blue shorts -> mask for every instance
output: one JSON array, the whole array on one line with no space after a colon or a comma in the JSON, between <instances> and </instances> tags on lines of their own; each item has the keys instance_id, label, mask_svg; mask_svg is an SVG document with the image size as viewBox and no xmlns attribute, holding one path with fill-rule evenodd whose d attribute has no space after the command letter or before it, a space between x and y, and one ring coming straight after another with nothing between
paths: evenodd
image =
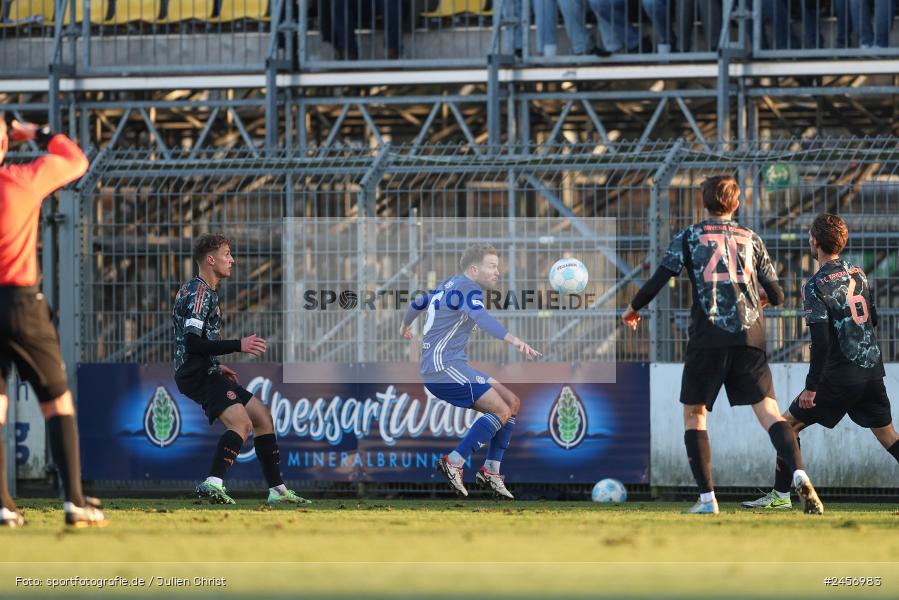
<instances>
[{"instance_id":1,"label":"blue shorts","mask_svg":"<svg viewBox=\"0 0 899 600\"><path fill-rule=\"evenodd\" d=\"M469 408L485 393L493 387L487 382L490 376L467 365L457 364L458 365L447 366L445 370L438 373L431 373L423 375L425 387L434 396L455 406L463 408Z\"/></svg>"}]
</instances>

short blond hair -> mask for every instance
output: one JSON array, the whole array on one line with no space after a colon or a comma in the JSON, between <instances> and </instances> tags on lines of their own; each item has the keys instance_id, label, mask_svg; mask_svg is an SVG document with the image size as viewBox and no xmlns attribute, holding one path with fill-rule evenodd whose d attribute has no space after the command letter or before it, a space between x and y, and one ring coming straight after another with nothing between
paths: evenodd
<instances>
[{"instance_id":1,"label":"short blond hair","mask_svg":"<svg viewBox=\"0 0 899 600\"><path fill-rule=\"evenodd\" d=\"M463 253L460 259L460 269L464 272L469 266L479 264L483 261L484 257L488 255L499 255L497 250L492 244L476 244L467 248Z\"/></svg>"}]
</instances>

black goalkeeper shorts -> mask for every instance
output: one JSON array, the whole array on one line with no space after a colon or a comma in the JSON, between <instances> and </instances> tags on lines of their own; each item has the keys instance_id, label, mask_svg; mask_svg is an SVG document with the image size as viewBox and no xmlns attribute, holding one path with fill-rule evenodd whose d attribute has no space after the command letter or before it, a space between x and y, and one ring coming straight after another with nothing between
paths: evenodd
<instances>
[{"instance_id":1,"label":"black goalkeeper shorts","mask_svg":"<svg viewBox=\"0 0 899 600\"><path fill-rule=\"evenodd\" d=\"M0 393L6 394L6 379L11 368L14 364L20 377L32 386L39 402L48 402L64 394L68 389L66 372L60 349L58 333L51 319L51 310L42 293L35 287L0 286Z\"/></svg>"}]
</instances>

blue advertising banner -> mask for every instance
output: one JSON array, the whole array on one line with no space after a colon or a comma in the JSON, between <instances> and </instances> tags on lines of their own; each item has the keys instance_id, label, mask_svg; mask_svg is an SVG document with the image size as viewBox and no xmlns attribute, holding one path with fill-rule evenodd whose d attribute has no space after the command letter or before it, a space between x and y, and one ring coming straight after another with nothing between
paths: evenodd
<instances>
[{"instance_id":1,"label":"blue advertising banner","mask_svg":"<svg viewBox=\"0 0 899 600\"><path fill-rule=\"evenodd\" d=\"M244 386L271 409L281 452L281 467L286 480L427 482L439 480L433 468L438 457L451 451L479 414L458 408L432 397L421 384L284 384L280 364L231 364ZM609 476L627 483L648 483L650 447L649 416L649 370L647 364L627 363L618 366L617 384L509 384L522 401L513 438L503 460L503 472L510 483L589 483ZM85 480L197 480L204 477L223 426L217 422L211 427L198 404L178 393L171 364L83 364L78 366L78 412ZM250 441L227 476L234 479L263 479ZM471 466L480 467L487 449L474 455Z\"/></svg>"}]
</instances>

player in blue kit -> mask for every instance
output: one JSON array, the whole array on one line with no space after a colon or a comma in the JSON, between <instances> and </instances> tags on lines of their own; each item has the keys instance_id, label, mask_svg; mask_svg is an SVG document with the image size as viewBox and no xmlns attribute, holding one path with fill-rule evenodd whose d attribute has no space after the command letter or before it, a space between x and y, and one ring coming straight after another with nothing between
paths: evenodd
<instances>
[{"instance_id":1,"label":"player in blue kit","mask_svg":"<svg viewBox=\"0 0 899 600\"><path fill-rule=\"evenodd\" d=\"M490 376L469 366L465 350L469 337L476 326L491 336L509 343L531 361L542 354L512 334L487 311L484 302L484 290L494 289L499 279L499 257L496 249L491 245L479 244L468 248L461 257L460 266L462 273L446 279L424 298L415 298L407 310L400 331L402 338L413 339L411 325L421 313L426 311L420 371L426 388L436 397L458 407L473 409L483 413L452 453L442 456L437 468L457 493L467 497L468 492L463 482L463 465L473 452L489 443L487 460L476 476L476 482L501 497L513 499L513 495L506 489L500 469L502 457L510 442L521 400L509 389Z\"/></svg>"}]
</instances>

